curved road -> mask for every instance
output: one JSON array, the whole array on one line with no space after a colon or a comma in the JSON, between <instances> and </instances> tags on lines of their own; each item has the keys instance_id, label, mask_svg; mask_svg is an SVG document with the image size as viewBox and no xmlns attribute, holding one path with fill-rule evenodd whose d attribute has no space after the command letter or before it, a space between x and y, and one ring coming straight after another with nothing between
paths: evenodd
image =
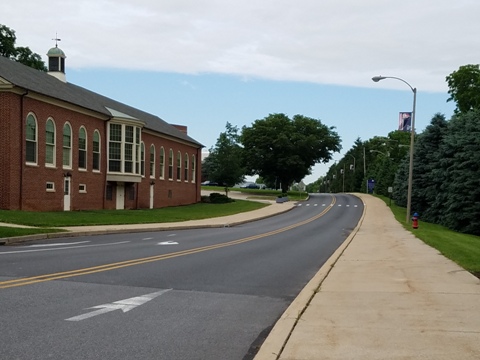
<instances>
[{"instance_id":1,"label":"curved road","mask_svg":"<svg viewBox=\"0 0 480 360\"><path fill-rule=\"evenodd\" d=\"M363 204L357 197L345 194L315 194L307 201L301 202L291 211L274 217L230 228L169 231L69 238L35 242L27 245L0 248L0 297L2 305L1 320L3 331L0 352L7 359L250 359L276 321L300 291L355 227L363 211Z\"/></svg>"}]
</instances>

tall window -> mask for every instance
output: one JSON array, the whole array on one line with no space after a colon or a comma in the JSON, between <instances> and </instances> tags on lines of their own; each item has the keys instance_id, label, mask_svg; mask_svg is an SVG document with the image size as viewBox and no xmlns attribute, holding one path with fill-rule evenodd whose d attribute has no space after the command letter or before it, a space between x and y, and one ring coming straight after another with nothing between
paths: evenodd
<instances>
[{"instance_id":1,"label":"tall window","mask_svg":"<svg viewBox=\"0 0 480 360\"><path fill-rule=\"evenodd\" d=\"M124 172L129 173L133 173L134 171L133 163L134 159L134 127L132 126L125 126L125 142L124 146L125 146L124 154L125 158L124 165L125 167Z\"/></svg>"},{"instance_id":2,"label":"tall window","mask_svg":"<svg viewBox=\"0 0 480 360\"><path fill-rule=\"evenodd\" d=\"M173 180L173 151L171 148L169 151L169 179L172 180Z\"/></svg>"},{"instance_id":3,"label":"tall window","mask_svg":"<svg viewBox=\"0 0 480 360\"><path fill-rule=\"evenodd\" d=\"M110 124L109 129L110 130L109 135L109 171L116 172L121 172L121 165L122 131L122 126L119 124Z\"/></svg>"},{"instance_id":4,"label":"tall window","mask_svg":"<svg viewBox=\"0 0 480 360\"><path fill-rule=\"evenodd\" d=\"M100 135L98 130L95 130L93 136L93 153L92 166L93 170L98 171L100 170Z\"/></svg>"},{"instance_id":5,"label":"tall window","mask_svg":"<svg viewBox=\"0 0 480 360\"><path fill-rule=\"evenodd\" d=\"M140 133L140 128L136 127L135 128L135 144L134 142L135 148L135 173L138 174L144 175L144 170L140 169L142 161L143 161L141 148Z\"/></svg>"},{"instance_id":6,"label":"tall window","mask_svg":"<svg viewBox=\"0 0 480 360\"><path fill-rule=\"evenodd\" d=\"M26 121L26 163L37 163L37 122L35 118L32 114L28 114Z\"/></svg>"},{"instance_id":7,"label":"tall window","mask_svg":"<svg viewBox=\"0 0 480 360\"><path fill-rule=\"evenodd\" d=\"M162 179L164 179L165 171L165 151L163 147L161 147L160 152L160 167L159 167L160 172L159 177Z\"/></svg>"},{"instance_id":8,"label":"tall window","mask_svg":"<svg viewBox=\"0 0 480 360\"><path fill-rule=\"evenodd\" d=\"M63 128L63 165L64 167L71 168L72 164L72 132L70 124L66 123L65 124Z\"/></svg>"},{"instance_id":9,"label":"tall window","mask_svg":"<svg viewBox=\"0 0 480 360\"><path fill-rule=\"evenodd\" d=\"M141 170L141 175L144 176L145 174L145 145L143 141L141 143L141 156L140 154L141 160L141 167L140 172Z\"/></svg>"},{"instance_id":10,"label":"tall window","mask_svg":"<svg viewBox=\"0 0 480 360\"><path fill-rule=\"evenodd\" d=\"M83 126L79 128L78 147L78 167L81 169L86 169L87 165L87 136L85 128Z\"/></svg>"},{"instance_id":11,"label":"tall window","mask_svg":"<svg viewBox=\"0 0 480 360\"><path fill-rule=\"evenodd\" d=\"M196 166L195 155L192 155L191 170L191 182L195 182L196 176Z\"/></svg>"},{"instance_id":12,"label":"tall window","mask_svg":"<svg viewBox=\"0 0 480 360\"><path fill-rule=\"evenodd\" d=\"M154 178L155 174L155 148L153 144L152 144L150 148L150 177L153 178Z\"/></svg>"},{"instance_id":13,"label":"tall window","mask_svg":"<svg viewBox=\"0 0 480 360\"><path fill-rule=\"evenodd\" d=\"M55 125L52 119L48 119L46 123L46 128L45 151L46 149L45 164L48 166L55 166L56 155L55 146Z\"/></svg>"},{"instance_id":14,"label":"tall window","mask_svg":"<svg viewBox=\"0 0 480 360\"><path fill-rule=\"evenodd\" d=\"M186 182L188 181L188 177L189 161L188 154L186 153L185 152L184 165L184 181Z\"/></svg>"},{"instance_id":15,"label":"tall window","mask_svg":"<svg viewBox=\"0 0 480 360\"><path fill-rule=\"evenodd\" d=\"M181 154L179 150L177 153L177 170L176 177L177 181L180 181L181 179Z\"/></svg>"},{"instance_id":16,"label":"tall window","mask_svg":"<svg viewBox=\"0 0 480 360\"><path fill-rule=\"evenodd\" d=\"M131 125L126 124L110 123L109 126L109 133L108 137L109 141L108 146L108 157L109 161L108 168L109 172L114 172L134 174L140 175L140 140L141 142L140 135L141 128Z\"/></svg>"}]
</instances>

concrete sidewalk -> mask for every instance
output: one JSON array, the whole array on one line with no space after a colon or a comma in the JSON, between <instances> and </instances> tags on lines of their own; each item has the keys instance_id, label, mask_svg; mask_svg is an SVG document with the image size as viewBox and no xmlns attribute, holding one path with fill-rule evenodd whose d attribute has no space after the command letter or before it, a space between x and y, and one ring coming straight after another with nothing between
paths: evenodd
<instances>
[{"instance_id":1,"label":"concrete sidewalk","mask_svg":"<svg viewBox=\"0 0 480 360\"><path fill-rule=\"evenodd\" d=\"M397 222L384 202L370 195L356 194L365 202L366 210L359 225L345 242L320 270L281 317L260 349L254 360L267 360L369 359L446 359L480 359L480 280L440 254L407 231Z\"/></svg>"}]
</instances>

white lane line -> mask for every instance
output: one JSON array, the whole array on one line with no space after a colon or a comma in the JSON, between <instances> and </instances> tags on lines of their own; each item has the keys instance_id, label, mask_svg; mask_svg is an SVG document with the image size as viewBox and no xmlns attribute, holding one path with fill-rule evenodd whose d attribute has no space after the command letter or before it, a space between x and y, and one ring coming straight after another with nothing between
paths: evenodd
<instances>
[{"instance_id":1,"label":"white lane line","mask_svg":"<svg viewBox=\"0 0 480 360\"><path fill-rule=\"evenodd\" d=\"M161 242L157 244L159 245L177 245L180 243L173 241L164 241L166 242Z\"/></svg>"},{"instance_id":2,"label":"white lane line","mask_svg":"<svg viewBox=\"0 0 480 360\"><path fill-rule=\"evenodd\" d=\"M81 241L81 242L63 243L57 243L41 244L37 244L25 246L26 247L47 247L60 246L64 246L75 245L84 243L88 243L91 241Z\"/></svg>"},{"instance_id":3,"label":"white lane line","mask_svg":"<svg viewBox=\"0 0 480 360\"><path fill-rule=\"evenodd\" d=\"M149 238L143 238L142 241L150 240L154 239L151 237L147 237Z\"/></svg>"},{"instance_id":4,"label":"white lane line","mask_svg":"<svg viewBox=\"0 0 480 360\"><path fill-rule=\"evenodd\" d=\"M317 207L318 205L319 204L314 204L314 207Z\"/></svg>"},{"instance_id":5,"label":"white lane line","mask_svg":"<svg viewBox=\"0 0 480 360\"><path fill-rule=\"evenodd\" d=\"M101 244L87 245L77 246L58 248L39 249L29 250L20 250L16 251L0 252L0 255L10 254L25 253L33 252L50 251L63 250L67 250L77 248L95 247L106 246L128 243L131 241L125 241L121 242L111 243L105 244Z\"/></svg>"}]
</instances>

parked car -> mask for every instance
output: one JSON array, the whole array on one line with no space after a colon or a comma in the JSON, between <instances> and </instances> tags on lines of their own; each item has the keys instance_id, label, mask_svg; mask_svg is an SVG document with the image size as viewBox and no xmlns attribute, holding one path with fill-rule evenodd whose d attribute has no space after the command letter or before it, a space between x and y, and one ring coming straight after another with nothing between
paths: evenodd
<instances>
[{"instance_id":1,"label":"parked car","mask_svg":"<svg viewBox=\"0 0 480 360\"><path fill-rule=\"evenodd\" d=\"M209 181L205 181L201 183L201 186L218 186L220 185L216 182Z\"/></svg>"},{"instance_id":2,"label":"parked car","mask_svg":"<svg viewBox=\"0 0 480 360\"><path fill-rule=\"evenodd\" d=\"M246 183L242 185L241 188L250 189L260 189L260 186L254 183Z\"/></svg>"}]
</instances>

